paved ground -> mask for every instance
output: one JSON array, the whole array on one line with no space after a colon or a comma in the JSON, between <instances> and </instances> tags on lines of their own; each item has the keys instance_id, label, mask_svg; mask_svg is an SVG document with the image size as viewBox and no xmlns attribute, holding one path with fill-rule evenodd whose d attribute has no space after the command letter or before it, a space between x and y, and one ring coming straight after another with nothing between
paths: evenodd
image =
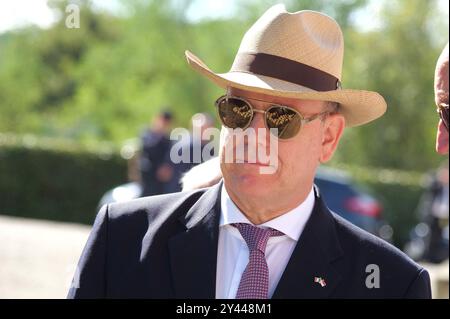
<instances>
[{"instance_id":1,"label":"paved ground","mask_svg":"<svg viewBox=\"0 0 450 319\"><path fill-rule=\"evenodd\" d=\"M440 264L427 264L423 263L422 266L428 270L432 284L433 296L434 298L443 299L449 299L449 262L448 260Z\"/></svg>"},{"instance_id":2,"label":"paved ground","mask_svg":"<svg viewBox=\"0 0 450 319\"><path fill-rule=\"evenodd\" d=\"M3 216L0 215L0 298L65 298L79 257L86 241L90 230L90 226L27 219ZM449 274L449 266L448 261L440 265L423 265L429 270L433 285L434 297L449 298L448 282Z\"/></svg>"},{"instance_id":3,"label":"paved ground","mask_svg":"<svg viewBox=\"0 0 450 319\"><path fill-rule=\"evenodd\" d=\"M90 227L81 225L32 220L12 217L0 216L0 298L65 298L79 257L87 239Z\"/></svg>"}]
</instances>

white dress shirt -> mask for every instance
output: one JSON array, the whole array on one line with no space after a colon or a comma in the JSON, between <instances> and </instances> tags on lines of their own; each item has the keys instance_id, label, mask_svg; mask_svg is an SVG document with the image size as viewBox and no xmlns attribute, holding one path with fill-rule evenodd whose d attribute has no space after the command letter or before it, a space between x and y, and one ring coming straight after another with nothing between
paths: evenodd
<instances>
[{"instance_id":1,"label":"white dress shirt","mask_svg":"<svg viewBox=\"0 0 450 319\"><path fill-rule=\"evenodd\" d=\"M248 263L249 257L249 252L248 247L239 230L230 224L235 223L245 223L252 224L232 201L227 192L224 185L222 185L221 198L221 211L219 233L216 278L216 299L234 299L238 289L241 277ZM278 217L260 225L257 227L269 227L283 232L286 235L274 237L270 237L267 244L265 254L269 270L269 292L268 297L271 298L286 267L293 251L308 220L312 212L315 200L313 188L311 190L305 201L292 210Z\"/></svg>"}]
</instances>

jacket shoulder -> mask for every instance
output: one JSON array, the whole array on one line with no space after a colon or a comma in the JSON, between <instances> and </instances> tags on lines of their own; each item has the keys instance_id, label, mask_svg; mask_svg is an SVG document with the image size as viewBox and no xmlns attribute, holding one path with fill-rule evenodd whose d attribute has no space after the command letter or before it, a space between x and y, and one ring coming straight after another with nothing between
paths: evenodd
<instances>
[{"instance_id":1,"label":"jacket shoulder","mask_svg":"<svg viewBox=\"0 0 450 319\"><path fill-rule=\"evenodd\" d=\"M348 248L352 248L353 251L358 251L363 255L372 256L375 258L388 262L401 264L414 271L418 271L421 267L413 261L413 260L400 250L391 244L380 238L356 226L339 216L333 213L333 216L336 222L336 227L342 243Z\"/></svg>"},{"instance_id":2,"label":"jacket shoulder","mask_svg":"<svg viewBox=\"0 0 450 319\"><path fill-rule=\"evenodd\" d=\"M205 191L205 189L198 190L186 192L181 192L144 197L128 201L109 204L107 209L110 220L121 220L138 219L143 217L152 219L164 215L170 215L183 208L191 207Z\"/></svg>"},{"instance_id":3,"label":"jacket shoulder","mask_svg":"<svg viewBox=\"0 0 450 319\"><path fill-rule=\"evenodd\" d=\"M341 246L344 252L345 267L347 271L359 274L363 278L368 278L369 275L378 272L381 279L379 292L387 293L389 297L401 298L410 296L413 297L416 292L420 290L419 298L428 298L431 294L429 284L429 277L427 271L415 262L403 252L389 243L361 229L333 213L337 231L340 241ZM352 260L351 265L347 260ZM376 294L376 288L372 292ZM421 289L416 288L421 285Z\"/></svg>"},{"instance_id":4,"label":"jacket shoulder","mask_svg":"<svg viewBox=\"0 0 450 319\"><path fill-rule=\"evenodd\" d=\"M133 245L142 241L144 237L152 237L159 233L163 233L168 236L178 232L184 230L184 226L179 221L181 217L187 213L204 192L204 190L198 190L194 191L167 194L145 197L123 202L108 204L103 208L107 213L106 215L108 227L109 239L114 245L120 243L121 247L127 243Z\"/></svg>"}]
</instances>

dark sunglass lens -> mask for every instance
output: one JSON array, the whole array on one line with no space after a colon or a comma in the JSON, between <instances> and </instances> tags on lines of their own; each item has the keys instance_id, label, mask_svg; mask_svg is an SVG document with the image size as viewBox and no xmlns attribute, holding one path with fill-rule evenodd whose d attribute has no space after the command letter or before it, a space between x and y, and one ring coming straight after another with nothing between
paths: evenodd
<instances>
[{"instance_id":1,"label":"dark sunglass lens","mask_svg":"<svg viewBox=\"0 0 450 319\"><path fill-rule=\"evenodd\" d=\"M222 122L225 126L233 129L238 128L243 128L247 127L252 118L252 110L250 106L246 102L239 99L232 98L224 99L218 103L218 110L220 118Z\"/></svg>"},{"instance_id":2,"label":"dark sunglass lens","mask_svg":"<svg viewBox=\"0 0 450 319\"><path fill-rule=\"evenodd\" d=\"M449 125L449 110L448 108L444 108L440 110L440 116L444 124L448 131Z\"/></svg>"},{"instance_id":3,"label":"dark sunglass lens","mask_svg":"<svg viewBox=\"0 0 450 319\"><path fill-rule=\"evenodd\" d=\"M278 138L287 139L293 137L297 134L300 129L301 125L301 118L299 114L293 110L288 108L275 106L269 109L266 114L266 119L268 128L278 128Z\"/></svg>"}]
</instances>

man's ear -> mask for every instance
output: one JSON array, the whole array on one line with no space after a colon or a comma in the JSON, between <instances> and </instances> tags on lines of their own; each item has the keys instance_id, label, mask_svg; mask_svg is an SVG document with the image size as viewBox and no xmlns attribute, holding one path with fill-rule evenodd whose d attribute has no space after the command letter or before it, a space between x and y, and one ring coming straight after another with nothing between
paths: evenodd
<instances>
[{"instance_id":1,"label":"man's ear","mask_svg":"<svg viewBox=\"0 0 450 319\"><path fill-rule=\"evenodd\" d=\"M340 114L331 114L333 115L328 115L324 122L323 132L322 139L322 151L320 157L320 162L325 163L331 159L338 145L340 139L343 133L345 126L345 118Z\"/></svg>"}]
</instances>

